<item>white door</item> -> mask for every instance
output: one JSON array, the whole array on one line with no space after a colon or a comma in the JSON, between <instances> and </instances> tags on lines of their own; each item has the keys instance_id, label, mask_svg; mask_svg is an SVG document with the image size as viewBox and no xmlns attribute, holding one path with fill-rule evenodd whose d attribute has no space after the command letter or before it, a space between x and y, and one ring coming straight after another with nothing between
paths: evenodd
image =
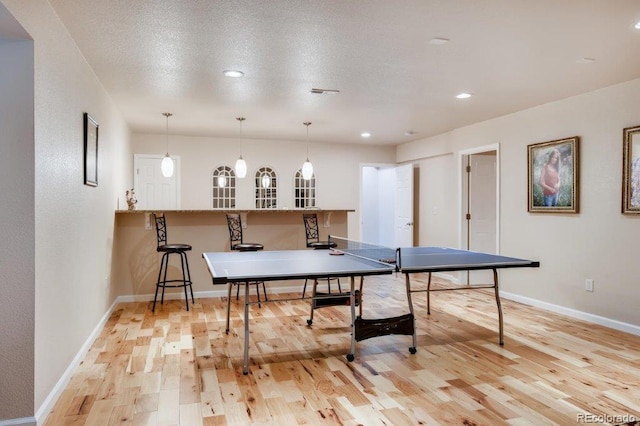
<instances>
[{"instance_id":1,"label":"white door","mask_svg":"<svg viewBox=\"0 0 640 426\"><path fill-rule=\"evenodd\" d=\"M142 155L134 155L134 185L138 200L137 209L142 210L174 210L179 208L179 187L178 182L179 170L179 159L172 157L174 162L174 172L172 176L168 178L163 176L161 172L161 162L164 156Z\"/></svg>"},{"instance_id":2,"label":"white door","mask_svg":"<svg viewBox=\"0 0 640 426\"><path fill-rule=\"evenodd\" d=\"M489 253L497 253L496 238L496 199L497 195L496 184L496 172L497 164L495 150L483 153L469 155L470 172L469 170L468 209L469 216L468 223L468 250ZM475 271L470 273L469 284L484 284L491 283L493 279L492 271Z\"/></svg>"},{"instance_id":3,"label":"white door","mask_svg":"<svg viewBox=\"0 0 640 426\"><path fill-rule=\"evenodd\" d=\"M395 205L395 221L394 225L395 233L395 247L413 247L413 165L409 164L395 167L396 176ZM384 202L383 196L380 201Z\"/></svg>"}]
</instances>

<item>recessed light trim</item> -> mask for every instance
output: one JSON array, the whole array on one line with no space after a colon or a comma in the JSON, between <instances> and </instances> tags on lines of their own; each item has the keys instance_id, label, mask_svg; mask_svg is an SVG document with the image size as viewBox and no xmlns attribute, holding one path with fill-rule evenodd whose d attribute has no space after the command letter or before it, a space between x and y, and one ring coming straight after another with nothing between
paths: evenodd
<instances>
[{"instance_id":1,"label":"recessed light trim","mask_svg":"<svg viewBox=\"0 0 640 426\"><path fill-rule=\"evenodd\" d=\"M640 22L637 22L634 26L635 29L640 29Z\"/></svg>"},{"instance_id":2,"label":"recessed light trim","mask_svg":"<svg viewBox=\"0 0 640 426\"><path fill-rule=\"evenodd\" d=\"M243 76L244 74L243 72L236 70L224 70L223 73L225 76L233 78L239 78Z\"/></svg>"},{"instance_id":3,"label":"recessed light trim","mask_svg":"<svg viewBox=\"0 0 640 426\"><path fill-rule=\"evenodd\" d=\"M457 95L456 96L457 99L467 99L471 97L472 95L469 93L464 92Z\"/></svg>"},{"instance_id":4,"label":"recessed light trim","mask_svg":"<svg viewBox=\"0 0 640 426\"><path fill-rule=\"evenodd\" d=\"M449 39L446 38L436 37L427 42L431 45L443 45L449 42Z\"/></svg>"},{"instance_id":5,"label":"recessed light trim","mask_svg":"<svg viewBox=\"0 0 640 426\"><path fill-rule=\"evenodd\" d=\"M576 63L581 64L589 64L595 62L595 59L593 58L581 58L576 61Z\"/></svg>"},{"instance_id":6,"label":"recessed light trim","mask_svg":"<svg viewBox=\"0 0 640 426\"><path fill-rule=\"evenodd\" d=\"M310 91L310 93L314 94L333 95L337 94L341 91L340 90L334 89L326 89L316 88L312 88Z\"/></svg>"},{"instance_id":7,"label":"recessed light trim","mask_svg":"<svg viewBox=\"0 0 640 426\"><path fill-rule=\"evenodd\" d=\"M361 137L366 138L368 138L372 136L373 135L369 132L362 132L361 135Z\"/></svg>"}]
</instances>

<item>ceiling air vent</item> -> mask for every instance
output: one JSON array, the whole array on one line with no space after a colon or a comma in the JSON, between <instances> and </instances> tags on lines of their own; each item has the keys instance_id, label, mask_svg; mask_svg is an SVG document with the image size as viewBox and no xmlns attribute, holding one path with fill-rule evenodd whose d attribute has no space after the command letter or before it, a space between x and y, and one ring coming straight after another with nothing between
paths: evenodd
<instances>
[{"instance_id":1,"label":"ceiling air vent","mask_svg":"<svg viewBox=\"0 0 640 426\"><path fill-rule=\"evenodd\" d=\"M334 95L340 92L339 90L333 89L326 89L312 88L310 92L314 94Z\"/></svg>"}]
</instances>

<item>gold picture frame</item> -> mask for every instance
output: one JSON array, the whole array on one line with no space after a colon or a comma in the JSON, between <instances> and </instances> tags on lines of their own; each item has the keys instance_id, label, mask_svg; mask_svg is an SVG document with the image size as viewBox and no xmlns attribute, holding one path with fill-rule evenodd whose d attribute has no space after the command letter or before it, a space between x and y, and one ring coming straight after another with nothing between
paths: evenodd
<instances>
[{"instance_id":1,"label":"gold picture frame","mask_svg":"<svg viewBox=\"0 0 640 426\"><path fill-rule=\"evenodd\" d=\"M528 212L557 213L579 213L579 136L528 145Z\"/></svg>"},{"instance_id":2,"label":"gold picture frame","mask_svg":"<svg viewBox=\"0 0 640 426\"><path fill-rule=\"evenodd\" d=\"M622 190L622 214L640 214L640 126L625 128L623 131L623 167Z\"/></svg>"}]
</instances>

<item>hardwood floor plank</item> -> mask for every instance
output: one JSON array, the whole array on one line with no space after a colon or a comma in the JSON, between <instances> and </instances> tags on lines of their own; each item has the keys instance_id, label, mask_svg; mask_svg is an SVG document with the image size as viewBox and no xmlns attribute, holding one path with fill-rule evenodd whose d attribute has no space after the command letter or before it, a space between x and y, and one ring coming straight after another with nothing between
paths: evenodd
<instances>
[{"instance_id":1,"label":"hardwood floor plank","mask_svg":"<svg viewBox=\"0 0 640 426\"><path fill-rule=\"evenodd\" d=\"M250 374L242 375L244 331L242 301L231 300L231 331L225 334L226 298L202 298L185 311L183 300L169 300L151 312L149 303L120 303L114 311L44 422L45 426L125 424L140 425L331 424L339 425L384 424L402 425L427 424L508 425L575 424L580 414L640 416L640 337L502 300L505 313L505 346L498 345L495 300L491 291L433 293L430 316L426 314L426 297L420 294L415 297L417 353L410 355L411 336L385 336L358 342L353 363L344 357L350 348L350 312L348 307L326 307L315 311L313 326L308 326L309 302L277 302L251 306ZM366 279L364 317L401 315L407 311L403 277L372 277ZM423 276L411 280L417 287L427 285Z\"/></svg>"}]
</instances>

